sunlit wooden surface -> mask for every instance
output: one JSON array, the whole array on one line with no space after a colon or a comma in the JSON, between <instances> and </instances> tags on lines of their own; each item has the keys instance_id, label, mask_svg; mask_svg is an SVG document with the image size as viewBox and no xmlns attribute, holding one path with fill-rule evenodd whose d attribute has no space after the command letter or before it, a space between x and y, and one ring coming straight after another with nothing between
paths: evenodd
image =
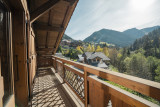
<instances>
[{"instance_id":1,"label":"sunlit wooden surface","mask_svg":"<svg viewBox=\"0 0 160 107\"><path fill-rule=\"evenodd\" d=\"M30 107L54 107L52 106L57 107L74 107L75 105L73 101L68 96L66 92L62 86L62 83L59 82L54 74L51 70L50 68L43 68L39 69L36 75L33 91L33 96Z\"/></svg>"}]
</instances>

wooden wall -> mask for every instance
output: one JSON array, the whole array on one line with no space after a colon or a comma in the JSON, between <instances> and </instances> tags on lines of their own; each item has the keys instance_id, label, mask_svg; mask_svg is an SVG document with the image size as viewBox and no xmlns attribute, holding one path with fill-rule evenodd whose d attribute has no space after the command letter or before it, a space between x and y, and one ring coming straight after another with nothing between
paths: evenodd
<instances>
[{"instance_id":1,"label":"wooden wall","mask_svg":"<svg viewBox=\"0 0 160 107\"><path fill-rule=\"evenodd\" d=\"M27 106L30 97L31 97L34 78L36 73L37 65L37 56L35 46L35 37L34 33L31 28L30 25L27 24L25 20L26 16L24 11L18 11L17 9L16 13L13 14L13 32L14 50L14 60L15 84L15 94L16 102L21 105ZM20 30L17 30L18 29Z\"/></svg>"},{"instance_id":2,"label":"wooden wall","mask_svg":"<svg viewBox=\"0 0 160 107\"><path fill-rule=\"evenodd\" d=\"M28 80L27 63L27 56L26 52L27 48L26 41L26 29L25 18L25 14L23 10L15 10L15 12L12 12L13 16L13 42L14 66L15 83L15 97L17 104L21 106L21 105L26 106L27 106L28 102ZM15 60L16 58L16 62ZM16 68L18 69L15 69Z\"/></svg>"},{"instance_id":3,"label":"wooden wall","mask_svg":"<svg viewBox=\"0 0 160 107\"><path fill-rule=\"evenodd\" d=\"M53 66L53 61L51 56L49 57L44 57L38 56L37 59L37 66L40 67L46 67Z\"/></svg>"}]
</instances>

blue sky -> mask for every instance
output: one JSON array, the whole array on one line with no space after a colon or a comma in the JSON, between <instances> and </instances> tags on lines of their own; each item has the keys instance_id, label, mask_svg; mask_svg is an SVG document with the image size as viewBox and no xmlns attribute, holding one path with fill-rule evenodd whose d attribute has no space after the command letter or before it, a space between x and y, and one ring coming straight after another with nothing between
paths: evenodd
<instances>
[{"instance_id":1,"label":"blue sky","mask_svg":"<svg viewBox=\"0 0 160 107\"><path fill-rule=\"evenodd\" d=\"M111 29L119 31L123 31L130 28L134 28L135 27L139 29L147 27L155 26L156 25L160 25L160 0L79 0L79 1L70 21L65 33L69 36L76 40L82 40L89 36L94 32L104 28L109 29Z\"/></svg>"}]
</instances>

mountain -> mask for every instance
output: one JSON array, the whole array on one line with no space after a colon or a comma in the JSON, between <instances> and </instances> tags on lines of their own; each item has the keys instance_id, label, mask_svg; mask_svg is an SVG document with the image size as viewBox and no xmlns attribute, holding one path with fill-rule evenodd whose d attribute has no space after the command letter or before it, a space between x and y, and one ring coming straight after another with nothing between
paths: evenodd
<instances>
[{"instance_id":1,"label":"mountain","mask_svg":"<svg viewBox=\"0 0 160 107\"><path fill-rule=\"evenodd\" d=\"M132 38L135 39L139 38L145 35L145 32L141 30L135 28L131 28L133 29L129 29L122 32L128 35Z\"/></svg>"},{"instance_id":2,"label":"mountain","mask_svg":"<svg viewBox=\"0 0 160 107\"><path fill-rule=\"evenodd\" d=\"M156 29L160 28L160 26L153 26L155 27L150 27L142 29L140 30L146 33L144 34L149 34L147 33L151 32Z\"/></svg>"},{"instance_id":3,"label":"mountain","mask_svg":"<svg viewBox=\"0 0 160 107\"><path fill-rule=\"evenodd\" d=\"M65 40L76 41L67 35L65 33L62 38L62 40L67 39Z\"/></svg>"},{"instance_id":4,"label":"mountain","mask_svg":"<svg viewBox=\"0 0 160 107\"><path fill-rule=\"evenodd\" d=\"M116 46L123 47L130 45L137 39L138 39L158 28L160 28L160 26L153 26L155 27L150 27L141 29L133 28L126 30L122 32L116 31L115 30L103 29L100 30L95 32L85 39L84 38L84 42L95 42L97 43L102 42L106 42L111 44L115 44Z\"/></svg>"},{"instance_id":5,"label":"mountain","mask_svg":"<svg viewBox=\"0 0 160 107\"><path fill-rule=\"evenodd\" d=\"M160 28L158 29L157 29L149 33L141 38L137 39L131 46L131 50L134 51L139 49L143 49L145 53L144 52L145 56L157 56L155 57L160 58Z\"/></svg>"},{"instance_id":6,"label":"mountain","mask_svg":"<svg viewBox=\"0 0 160 107\"><path fill-rule=\"evenodd\" d=\"M160 26L153 26L155 27L150 27L141 29L133 28L123 31L123 33L124 33L130 36L131 39L132 37L132 41L136 41L135 40L140 38L144 36L145 35L146 35L150 32L151 32L156 29L160 28Z\"/></svg>"},{"instance_id":7,"label":"mountain","mask_svg":"<svg viewBox=\"0 0 160 107\"><path fill-rule=\"evenodd\" d=\"M96 32L95 32L84 40L84 42L97 42L95 43L103 42L108 42L106 43L114 44L118 46L126 46L132 43L131 39L129 35L125 34L122 32L117 31L113 30L105 29L101 29L103 30L100 30Z\"/></svg>"}]
</instances>

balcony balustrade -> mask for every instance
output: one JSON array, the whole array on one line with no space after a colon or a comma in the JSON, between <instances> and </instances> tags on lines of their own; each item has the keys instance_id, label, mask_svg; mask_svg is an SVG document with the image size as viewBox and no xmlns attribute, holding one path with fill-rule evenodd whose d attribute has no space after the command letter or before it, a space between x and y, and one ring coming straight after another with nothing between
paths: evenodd
<instances>
[{"instance_id":1,"label":"balcony balustrade","mask_svg":"<svg viewBox=\"0 0 160 107\"><path fill-rule=\"evenodd\" d=\"M53 57L53 64L52 62L53 67L46 69L38 69L34 84L33 93L32 106L42 105L53 106L67 106L69 107L73 106L77 106L104 107L108 106L119 107L128 107L132 106L139 107L150 107L148 106L155 107L160 105L158 105L153 103L139 96L138 96L111 84L109 83L112 82L118 85L125 87L129 90L135 91L135 92L140 94L142 96L147 96L154 99L155 101L159 102L160 98L160 83L155 82L136 77L120 73L107 70L76 62L54 56ZM77 102L82 102L78 105L75 101L75 97L71 96L71 94L66 91L64 90L66 90L65 86L69 87L68 88L76 98ZM45 62L50 65L51 65L51 63ZM110 81L111 82L106 82L106 81ZM51 62L50 60L47 61Z\"/></svg>"}]
</instances>

